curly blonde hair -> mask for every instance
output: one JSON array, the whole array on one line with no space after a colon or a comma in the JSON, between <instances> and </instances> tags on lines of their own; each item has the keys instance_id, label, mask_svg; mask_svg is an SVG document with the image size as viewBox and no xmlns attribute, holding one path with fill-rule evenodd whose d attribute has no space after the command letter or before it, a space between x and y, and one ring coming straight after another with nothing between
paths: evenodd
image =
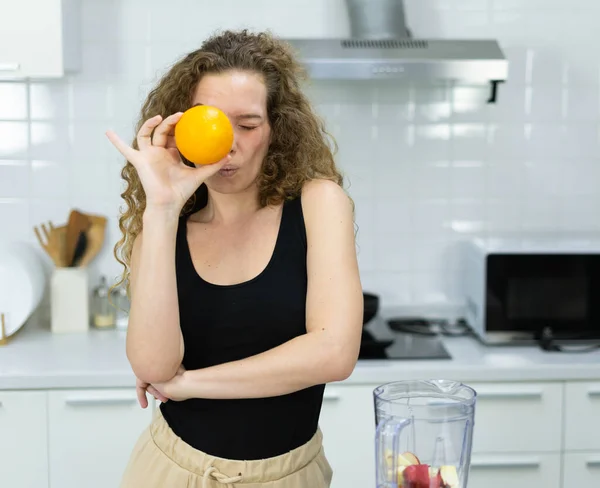
<instances>
[{"instance_id":1,"label":"curly blonde hair","mask_svg":"<svg viewBox=\"0 0 600 488\"><path fill-rule=\"evenodd\" d=\"M182 112L191 107L196 86L205 74L226 72L232 70L252 71L261 74L267 89L267 109L272 138L257 182L260 206L281 204L284 200L299 196L305 182L316 178L332 180L343 187L343 178L334 161L337 144L313 109L300 87L300 82L308 77L297 60L291 47L268 32L252 33L245 29L240 31L225 31L208 38L199 48L178 60L158 82L143 104L135 130L136 134L145 121L158 114L164 118L176 112ZM129 268L133 242L142 229L142 219L146 204L144 191L134 167L127 161L120 174L127 184L122 196L126 205L118 220L122 236L114 248L114 256L125 267L119 282L115 286L125 283L129 289ZM207 187L203 184L183 207L182 214L203 208L207 200ZM132 147L139 148L134 136ZM192 165L182 157L185 164Z\"/></svg>"}]
</instances>

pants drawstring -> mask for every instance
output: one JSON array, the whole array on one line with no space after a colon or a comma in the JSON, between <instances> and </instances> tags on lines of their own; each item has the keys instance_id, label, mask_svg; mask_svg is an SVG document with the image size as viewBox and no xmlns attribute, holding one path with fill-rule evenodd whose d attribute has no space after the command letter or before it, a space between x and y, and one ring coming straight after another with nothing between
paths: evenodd
<instances>
[{"instance_id":1,"label":"pants drawstring","mask_svg":"<svg viewBox=\"0 0 600 488\"><path fill-rule=\"evenodd\" d=\"M209 488L208 482L211 477L215 480L221 484L229 486L242 480L242 474L233 477L229 477L219 472L214 466L210 466L204 473L203 478L203 488Z\"/></svg>"}]
</instances>

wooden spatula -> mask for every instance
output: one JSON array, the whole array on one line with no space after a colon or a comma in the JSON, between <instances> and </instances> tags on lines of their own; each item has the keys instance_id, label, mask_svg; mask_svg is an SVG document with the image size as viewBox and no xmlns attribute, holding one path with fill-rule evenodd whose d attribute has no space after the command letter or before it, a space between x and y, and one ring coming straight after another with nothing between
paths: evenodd
<instances>
[{"instance_id":1,"label":"wooden spatula","mask_svg":"<svg viewBox=\"0 0 600 488\"><path fill-rule=\"evenodd\" d=\"M87 232L91 223L87 215L75 209L73 209L70 213L67 225L66 244L66 249L65 253L66 261L68 266L73 266L73 259L78 240L81 232Z\"/></svg>"},{"instance_id":2,"label":"wooden spatula","mask_svg":"<svg viewBox=\"0 0 600 488\"><path fill-rule=\"evenodd\" d=\"M73 267L78 267L80 264L82 258L85 253L87 246L87 236L88 230L87 232L81 231L75 248L72 264Z\"/></svg>"},{"instance_id":3,"label":"wooden spatula","mask_svg":"<svg viewBox=\"0 0 600 488\"><path fill-rule=\"evenodd\" d=\"M79 263L79 266L87 266L97 255L100 251L103 245L107 220L105 217L92 215L88 215L91 225L87 232L87 243L85 251Z\"/></svg>"}]
</instances>

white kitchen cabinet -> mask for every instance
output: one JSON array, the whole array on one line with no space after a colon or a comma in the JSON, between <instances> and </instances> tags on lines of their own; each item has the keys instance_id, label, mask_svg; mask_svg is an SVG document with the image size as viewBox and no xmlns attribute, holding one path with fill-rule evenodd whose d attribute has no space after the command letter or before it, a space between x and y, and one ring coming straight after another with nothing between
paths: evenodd
<instances>
[{"instance_id":1,"label":"white kitchen cabinet","mask_svg":"<svg viewBox=\"0 0 600 488\"><path fill-rule=\"evenodd\" d=\"M470 384L477 392L477 398L473 445L473 453L528 452L560 452L562 448L563 396L563 383L531 383L494 383Z\"/></svg>"},{"instance_id":2,"label":"white kitchen cabinet","mask_svg":"<svg viewBox=\"0 0 600 488\"><path fill-rule=\"evenodd\" d=\"M580 487L596 487L600 486L600 451L593 453L567 453L564 458L564 479L563 488Z\"/></svg>"},{"instance_id":3,"label":"white kitchen cabinet","mask_svg":"<svg viewBox=\"0 0 600 488\"><path fill-rule=\"evenodd\" d=\"M50 391L48 408L50 467L50 488L96 488L117 487L132 450L139 436L152 420L152 408L142 409L137 402L135 389L90 389L88 390L64 390Z\"/></svg>"},{"instance_id":4,"label":"white kitchen cabinet","mask_svg":"<svg viewBox=\"0 0 600 488\"><path fill-rule=\"evenodd\" d=\"M565 398L566 411L565 420L565 450L600 450L600 382L571 382L566 385Z\"/></svg>"},{"instance_id":5,"label":"white kitchen cabinet","mask_svg":"<svg viewBox=\"0 0 600 488\"><path fill-rule=\"evenodd\" d=\"M0 485L15 488L101 488L118 485L135 443L152 419L153 411L159 405L151 400L148 409L139 408L134 388L99 389L50 389L43 391L0 391ZM600 394L600 382L570 382L472 383L479 395L475 428L475 441L468 488L519 488L523 487L568 488L579 486L600 486L600 448L589 448L597 445ZM332 488L375 488L375 432L373 390L378 384L359 385L342 382L326 385L320 425L324 435L325 452L334 471Z\"/></svg>"},{"instance_id":6,"label":"white kitchen cabinet","mask_svg":"<svg viewBox=\"0 0 600 488\"><path fill-rule=\"evenodd\" d=\"M327 385L325 392L320 423L324 438L323 442L326 455L334 472L331 488L375 488L375 423L372 391L377 385L370 386L358 385L343 385L334 383Z\"/></svg>"},{"instance_id":7,"label":"white kitchen cabinet","mask_svg":"<svg viewBox=\"0 0 600 488\"><path fill-rule=\"evenodd\" d=\"M44 488L48 486L48 452L46 411L47 413L47 398L45 392L34 392L20 391L16 392L0 391L0 485L12 488Z\"/></svg>"},{"instance_id":8,"label":"white kitchen cabinet","mask_svg":"<svg viewBox=\"0 0 600 488\"><path fill-rule=\"evenodd\" d=\"M521 453L511 454L481 455L473 455L469 477L468 488L529 488L533 487L546 488L561 488L561 454L525 454ZM577 486L594 486L588 485L565 484L563 488L569 488Z\"/></svg>"},{"instance_id":9,"label":"white kitchen cabinet","mask_svg":"<svg viewBox=\"0 0 600 488\"><path fill-rule=\"evenodd\" d=\"M65 72L79 69L81 48L80 41L80 0L0 0L0 79L21 78L51 78L62 77Z\"/></svg>"}]
</instances>

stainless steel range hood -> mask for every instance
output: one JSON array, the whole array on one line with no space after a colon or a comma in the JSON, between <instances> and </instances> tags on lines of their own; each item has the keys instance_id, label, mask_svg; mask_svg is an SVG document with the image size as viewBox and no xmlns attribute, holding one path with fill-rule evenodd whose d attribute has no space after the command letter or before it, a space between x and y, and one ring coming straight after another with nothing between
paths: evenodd
<instances>
[{"instance_id":1,"label":"stainless steel range hood","mask_svg":"<svg viewBox=\"0 0 600 488\"><path fill-rule=\"evenodd\" d=\"M380 79L433 81L444 80L475 84L492 83L492 95L489 101L494 101L497 83L505 81L508 73L508 63L497 41L493 39L473 40L457 40L425 39L413 38L406 24L402 0L346 0L351 28L351 37L343 39L287 39L297 50L312 79L358 80L376 80Z\"/></svg>"}]
</instances>

